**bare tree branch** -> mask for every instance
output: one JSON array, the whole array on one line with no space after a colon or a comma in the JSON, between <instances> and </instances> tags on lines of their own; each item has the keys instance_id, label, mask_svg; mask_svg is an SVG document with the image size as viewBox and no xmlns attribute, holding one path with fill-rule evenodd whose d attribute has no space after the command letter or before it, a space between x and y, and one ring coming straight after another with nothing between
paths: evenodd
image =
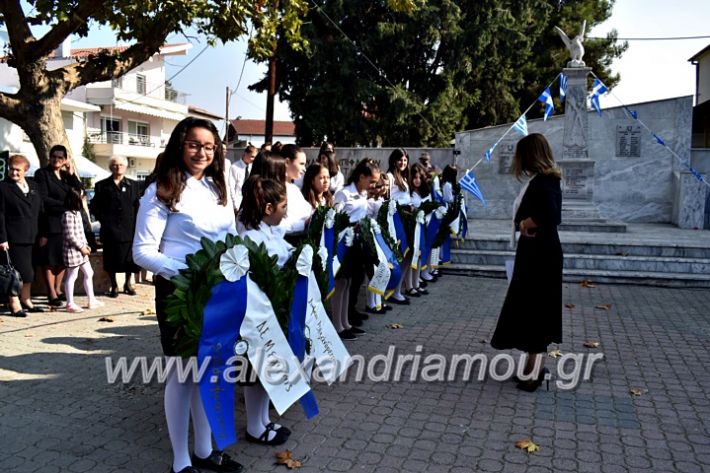
<instances>
[{"instance_id":1,"label":"bare tree branch","mask_svg":"<svg viewBox=\"0 0 710 473\"><path fill-rule=\"evenodd\" d=\"M4 18L4 24L7 29L10 42L12 46L13 55L16 59L25 62L25 53L29 45L35 41L35 39L29 27L24 13L20 4L20 0L0 0L0 11Z\"/></svg>"}]
</instances>

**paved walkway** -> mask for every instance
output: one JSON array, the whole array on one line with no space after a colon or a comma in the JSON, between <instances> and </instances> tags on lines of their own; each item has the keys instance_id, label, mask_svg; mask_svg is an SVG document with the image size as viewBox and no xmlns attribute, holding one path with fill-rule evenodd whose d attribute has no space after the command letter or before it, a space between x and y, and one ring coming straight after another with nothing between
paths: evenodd
<instances>
[{"instance_id":1,"label":"paved walkway","mask_svg":"<svg viewBox=\"0 0 710 473\"><path fill-rule=\"evenodd\" d=\"M462 380L440 382L408 381L408 369L400 382L349 381L332 386L319 385L315 388L322 414L307 422L299 406L291 408L283 420L294 432L286 446L303 462L302 473L321 471L390 472L710 472L710 291L603 285L593 288L565 285L564 343L558 346L562 353L604 354L605 358L593 366L592 379L571 390L560 389L556 359L545 359L554 376L549 389L526 393L516 390L513 382ZM168 472L170 451L162 410L162 387L157 384L107 384L104 357L160 355L155 316L141 313L152 306L152 286L142 285L138 297L121 296L99 311L70 314L59 312L31 315L26 319L0 318L0 470L11 472ZM407 309L399 308L365 322L369 334L349 344L352 354L385 355L392 344L398 354L417 354L420 344L421 366L434 366L433 354L497 354L488 344L506 288L505 281L447 275L430 288L432 293ZM284 448L266 448L241 441L228 450L252 472L287 470L273 463L273 453ZM529 454L515 447L516 441L528 438L541 448ZM238 433L243 436L245 424L241 399L238 403ZM584 348L585 341L600 341L599 348ZM390 322L404 325L400 330L385 328ZM97 320L108 313L114 322ZM594 307L610 303L609 311Z\"/></svg>"}]
</instances>

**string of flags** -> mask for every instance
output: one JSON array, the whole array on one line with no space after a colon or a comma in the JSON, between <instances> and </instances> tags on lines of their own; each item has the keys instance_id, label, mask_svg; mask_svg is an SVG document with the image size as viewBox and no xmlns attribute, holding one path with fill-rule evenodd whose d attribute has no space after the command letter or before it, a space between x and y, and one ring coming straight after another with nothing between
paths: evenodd
<instances>
[{"instance_id":1,"label":"string of flags","mask_svg":"<svg viewBox=\"0 0 710 473\"><path fill-rule=\"evenodd\" d=\"M632 110L617 97L613 93L609 92L621 105L623 109L630 117L636 121L648 132L652 135L657 144L665 147L674 158L675 158L699 181L710 187L710 183L696 170L692 166L689 160L685 160L680 156L671 148L667 145L664 139L649 128L639 117L639 115L636 111ZM592 72L595 79L591 97L590 100L601 117L601 111L598 107L598 97L602 94L608 92L608 89L596 75ZM596 106L595 103L595 96L596 98Z\"/></svg>"},{"instance_id":2,"label":"string of flags","mask_svg":"<svg viewBox=\"0 0 710 473\"><path fill-rule=\"evenodd\" d=\"M490 161L492 155L497 146L512 129L523 136L528 136L528 131L526 114L538 102L543 104L545 108L543 116L545 122L554 112L554 104L550 88L555 81L559 79L559 100L564 103L567 93L568 76L561 72L547 85L536 101L527 108L523 113L505 132L495 143L484 152L484 156L477 161L464 175L459 182L461 188L471 193L485 205L485 200L473 172L476 167L483 161ZM592 106L600 117L602 113L598 98L609 92L622 106L625 112L651 134L657 144L663 146L699 181L710 187L710 183L696 170L691 166L690 162L685 160L666 144L665 140L649 128L639 117L638 113L619 100L595 74L591 72L594 79L592 90L588 98Z\"/></svg>"}]
</instances>

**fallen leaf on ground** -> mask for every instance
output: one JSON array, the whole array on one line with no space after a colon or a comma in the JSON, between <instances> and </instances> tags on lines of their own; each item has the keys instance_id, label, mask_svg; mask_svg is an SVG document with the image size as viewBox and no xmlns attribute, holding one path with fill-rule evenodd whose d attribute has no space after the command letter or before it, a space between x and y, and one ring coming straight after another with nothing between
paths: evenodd
<instances>
[{"instance_id":1,"label":"fallen leaf on ground","mask_svg":"<svg viewBox=\"0 0 710 473\"><path fill-rule=\"evenodd\" d=\"M399 329L403 328L403 325L398 323L392 323L387 325L387 327L391 329Z\"/></svg>"},{"instance_id":2,"label":"fallen leaf on ground","mask_svg":"<svg viewBox=\"0 0 710 473\"><path fill-rule=\"evenodd\" d=\"M26 334L23 336L28 338L33 337L33 334Z\"/></svg>"},{"instance_id":3,"label":"fallen leaf on ground","mask_svg":"<svg viewBox=\"0 0 710 473\"><path fill-rule=\"evenodd\" d=\"M142 313L142 315L154 315L155 313L155 311L153 309L149 308L147 309L145 309Z\"/></svg>"},{"instance_id":4,"label":"fallen leaf on ground","mask_svg":"<svg viewBox=\"0 0 710 473\"><path fill-rule=\"evenodd\" d=\"M481 339L480 342L480 343L484 344L488 344L489 342L488 340L484 338L485 339Z\"/></svg>"},{"instance_id":5,"label":"fallen leaf on ground","mask_svg":"<svg viewBox=\"0 0 710 473\"><path fill-rule=\"evenodd\" d=\"M583 346L587 348L599 348L600 344L600 342L598 341L588 341L584 342Z\"/></svg>"},{"instance_id":6,"label":"fallen leaf on ground","mask_svg":"<svg viewBox=\"0 0 710 473\"><path fill-rule=\"evenodd\" d=\"M531 453L535 452L539 450L539 446L530 440L528 439L524 439L516 442L515 446L520 449L524 449L527 453Z\"/></svg>"},{"instance_id":7,"label":"fallen leaf on ground","mask_svg":"<svg viewBox=\"0 0 710 473\"><path fill-rule=\"evenodd\" d=\"M585 279L580 282L580 287L587 288L596 288L596 285L590 281Z\"/></svg>"},{"instance_id":8,"label":"fallen leaf on ground","mask_svg":"<svg viewBox=\"0 0 710 473\"><path fill-rule=\"evenodd\" d=\"M562 352L558 349L548 352L548 356L553 358L557 358L562 356Z\"/></svg>"},{"instance_id":9,"label":"fallen leaf on ground","mask_svg":"<svg viewBox=\"0 0 710 473\"><path fill-rule=\"evenodd\" d=\"M575 306L575 304L567 303L569 304L565 304L565 307L569 309L573 309Z\"/></svg>"},{"instance_id":10,"label":"fallen leaf on ground","mask_svg":"<svg viewBox=\"0 0 710 473\"><path fill-rule=\"evenodd\" d=\"M599 304L595 306L595 309L606 310L610 310L612 306L612 304Z\"/></svg>"},{"instance_id":11,"label":"fallen leaf on ground","mask_svg":"<svg viewBox=\"0 0 710 473\"><path fill-rule=\"evenodd\" d=\"M106 316L105 317L101 317L101 318L97 320L100 322L115 322L113 321L115 320L110 317Z\"/></svg>"},{"instance_id":12,"label":"fallen leaf on ground","mask_svg":"<svg viewBox=\"0 0 710 473\"><path fill-rule=\"evenodd\" d=\"M275 464L279 464L286 465L289 469L300 468L302 465L302 461L298 460L292 458L292 453L289 449L281 452L275 452L276 459Z\"/></svg>"},{"instance_id":13,"label":"fallen leaf on ground","mask_svg":"<svg viewBox=\"0 0 710 473\"><path fill-rule=\"evenodd\" d=\"M644 390L640 388L631 388L629 391L629 393L633 396L640 396L644 394L645 390Z\"/></svg>"}]
</instances>

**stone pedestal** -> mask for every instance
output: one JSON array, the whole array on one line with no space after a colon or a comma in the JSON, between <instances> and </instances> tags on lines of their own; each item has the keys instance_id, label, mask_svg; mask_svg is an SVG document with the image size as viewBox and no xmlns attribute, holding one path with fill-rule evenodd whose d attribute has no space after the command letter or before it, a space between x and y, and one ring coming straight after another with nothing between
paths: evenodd
<instances>
[{"instance_id":1,"label":"stone pedestal","mask_svg":"<svg viewBox=\"0 0 710 473\"><path fill-rule=\"evenodd\" d=\"M566 68L562 71L567 77L567 89L565 101L565 120L562 160L588 160L588 127L587 98L588 94L587 85L587 77L592 68L584 67L578 68Z\"/></svg>"}]
</instances>

